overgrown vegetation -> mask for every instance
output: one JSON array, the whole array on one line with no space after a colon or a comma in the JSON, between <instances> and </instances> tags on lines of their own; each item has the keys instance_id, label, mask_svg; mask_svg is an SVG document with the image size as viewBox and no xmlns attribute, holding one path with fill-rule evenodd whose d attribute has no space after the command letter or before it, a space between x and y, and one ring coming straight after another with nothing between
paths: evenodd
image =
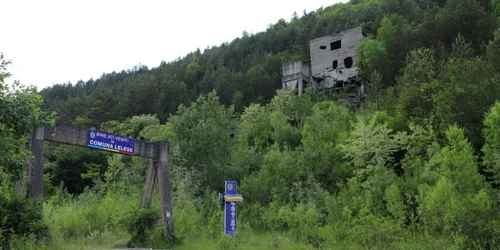
<instances>
[{"instance_id":1,"label":"overgrown vegetation","mask_svg":"<svg viewBox=\"0 0 500 250\"><path fill-rule=\"evenodd\" d=\"M163 241L162 228L149 226L146 221L160 214L157 196L149 209L138 209L147 163L145 159L56 146L46 147L47 190L42 209L32 209L39 203L16 196L11 187L29 154L22 148L29 126L46 124L27 120L10 126L8 115L16 110L0 109L0 129L10 128L0 135L0 183L1 247L67 249L83 245L105 247L130 246L189 249L472 249L497 249L500 244L500 127L500 103L496 94L500 89L500 42L498 1L453 0L443 1L413 1L368 0L335 5L270 25L266 32L252 35L246 34L227 44L192 53L183 58L152 69L141 67L129 72L111 73L85 83L55 85L40 92L46 99L45 109L59 112L59 121L79 126L93 126L102 130L131 137L170 141L169 162L173 193L173 214L178 245ZM317 96L306 93L299 96L290 91L279 90L282 62L308 58L308 39L338 32L359 25L370 35L358 50L360 72L372 83L368 87L366 101L354 112L336 100L343 93ZM239 206L237 237L222 235L223 219L222 205L217 198L217 192L222 192L224 180L236 180L246 201ZM35 93L2 91L1 105L24 93L35 100L31 117L43 117L37 108L42 102ZM12 217L8 204L21 204L25 209ZM14 222L12 218L21 218L24 224ZM13 93L10 98L2 93Z\"/></svg>"},{"instance_id":2,"label":"overgrown vegetation","mask_svg":"<svg viewBox=\"0 0 500 250\"><path fill-rule=\"evenodd\" d=\"M42 102L42 97L35 93L34 89L25 87L16 81L12 84L7 84L3 81L10 76L6 68L10 63L0 52L0 249L9 248L15 242L26 236L43 240L48 239L48 234L47 227L42 221L42 201L27 199L14 193L14 182L20 179L24 169L31 161L30 152L25 146L27 142L27 135L33 127L38 127L50 124L51 116L42 111L40 107Z\"/></svg>"}]
</instances>

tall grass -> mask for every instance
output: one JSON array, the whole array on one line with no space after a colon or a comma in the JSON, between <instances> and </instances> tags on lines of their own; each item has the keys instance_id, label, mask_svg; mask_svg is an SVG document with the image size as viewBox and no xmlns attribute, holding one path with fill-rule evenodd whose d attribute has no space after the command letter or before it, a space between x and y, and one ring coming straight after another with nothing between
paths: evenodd
<instances>
[{"instance_id":1,"label":"tall grass","mask_svg":"<svg viewBox=\"0 0 500 250\"><path fill-rule=\"evenodd\" d=\"M139 197L140 193L139 189L133 190L127 190L122 187L106 187L99 185L91 189L87 189L84 193L76 197L72 197L62 190L59 190L56 195L46 201L44 208L44 221L49 227L50 232L52 236L53 244L72 242L84 244L90 244L100 246L114 246L125 245L130 238L130 234L126 229L126 224L135 214L139 207Z\"/></svg>"},{"instance_id":2,"label":"tall grass","mask_svg":"<svg viewBox=\"0 0 500 250\"><path fill-rule=\"evenodd\" d=\"M176 225L175 232L179 244L173 245L165 241L161 227L136 226L142 219L160 215L158 196L155 196L150 209L139 209L140 188L133 188L120 185L98 185L78 196L73 197L60 189L57 194L45 202L44 211L44 221L49 227L51 242L38 242L34 236L28 236L16 242L14 249L97 249L133 246L161 249L318 249L461 249L480 246L460 234L446 235L430 235L421 230L401 225L395 221L363 209L356 212L335 202L330 198L325 211L313 202L294 204L283 206L273 203L266 206L250 206L243 204L239 207L238 230L235 238L223 235L223 205L212 192L206 191L202 198L196 198L189 192L184 184L180 182L173 196L173 214ZM140 236L130 228L140 231Z\"/></svg>"}]
</instances>

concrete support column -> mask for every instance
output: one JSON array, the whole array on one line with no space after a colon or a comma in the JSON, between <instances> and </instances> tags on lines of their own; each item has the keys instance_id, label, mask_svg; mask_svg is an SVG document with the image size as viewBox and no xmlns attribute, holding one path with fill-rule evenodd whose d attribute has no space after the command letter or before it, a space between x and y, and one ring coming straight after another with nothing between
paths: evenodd
<instances>
[{"instance_id":1,"label":"concrete support column","mask_svg":"<svg viewBox=\"0 0 500 250\"><path fill-rule=\"evenodd\" d=\"M33 132L32 140L31 149L36 160L32 163L31 171L27 172L29 173L28 178L32 180L30 182L31 184L31 197L42 197L44 192L43 181L43 165L44 159L43 150L44 132L44 128L36 128Z\"/></svg>"},{"instance_id":2,"label":"concrete support column","mask_svg":"<svg viewBox=\"0 0 500 250\"><path fill-rule=\"evenodd\" d=\"M171 209L171 194L169 174L168 163L168 156L169 146L168 142L158 142L158 164L157 168L160 194L160 199L162 214L162 223L164 231L164 235L167 239L172 241L175 239L174 234L174 222Z\"/></svg>"},{"instance_id":3,"label":"concrete support column","mask_svg":"<svg viewBox=\"0 0 500 250\"><path fill-rule=\"evenodd\" d=\"M142 198L141 199L141 207L146 208L150 205L153 192L157 176L157 161L153 160L154 159L149 159L149 164L146 177L146 181Z\"/></svg>"},{"instance_id":4,"label":"concrete support column","mask_svg":"<svg viewBox=\"0 0 500 250\"><path fill-rule=\"evenodd\" d=\"M299 95L303 93L303 81L302 77L298 79L298 93Z\"/></svg>"}]
</instances>

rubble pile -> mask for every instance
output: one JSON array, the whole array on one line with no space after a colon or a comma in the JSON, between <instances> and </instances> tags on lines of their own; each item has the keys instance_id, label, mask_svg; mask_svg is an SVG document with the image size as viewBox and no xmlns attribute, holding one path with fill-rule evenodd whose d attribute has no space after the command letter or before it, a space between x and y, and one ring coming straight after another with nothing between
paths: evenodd
<instances>
[{"instance_id":1,"label":"rubble pile","mask_svg":"<svg viewBox=\"0 0 500 250\"><path fill-rule=\"evenodd\" d=\"M332 71L326 72L313 76L314 88L315 93L319 94L331 91L341 92L345 93L345 98L344 100L349 107L355 108L359 107L360 102L364 100L365 95L364 90L367 80L359 76L357 68L351 68L349 69L334 70Z\"/></svg>"}]
</instances>

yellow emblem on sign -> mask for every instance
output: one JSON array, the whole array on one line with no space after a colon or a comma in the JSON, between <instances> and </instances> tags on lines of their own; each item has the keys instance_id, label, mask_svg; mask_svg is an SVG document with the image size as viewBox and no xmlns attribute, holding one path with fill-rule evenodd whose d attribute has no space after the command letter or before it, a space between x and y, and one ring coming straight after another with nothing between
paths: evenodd
<instances>
[{"instance_id":1,"label":"yellow emblem on sign","mask_svg":"<svg viewBox=\"0 0 500 250\"><path fill-rule=\"evenodd\" d=\"M90 137L93 138L95 137L95 132L90 132Z\"/></svg>"},{"instance_id":2,"label":"yellow emblem on sign","mask_svg":"<svg viewBox=\"0 0 500 250\"><path fill-rule=\"evenodd\" d=\"M231 190L233 189L233 184L229 183L231 184L228 184L228 189Z\"/></svg>"}]
</instances>

